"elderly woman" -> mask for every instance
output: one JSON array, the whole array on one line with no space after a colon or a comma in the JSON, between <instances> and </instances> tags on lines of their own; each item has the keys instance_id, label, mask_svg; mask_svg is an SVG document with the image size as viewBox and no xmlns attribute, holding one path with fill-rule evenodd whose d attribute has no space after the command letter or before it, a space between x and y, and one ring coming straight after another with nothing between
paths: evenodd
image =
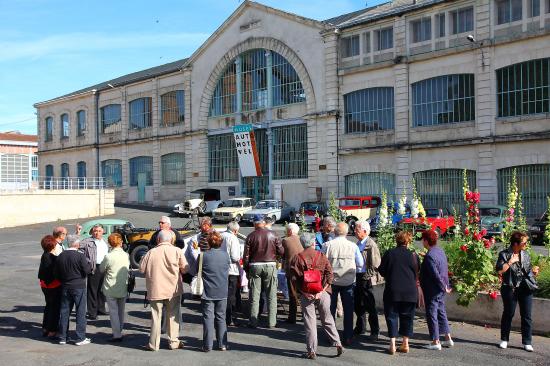
<instances>
[{"instance_id":1,"label":"elderly woman","mask_svg":"<svg viewBox=\"0 0 550 366\"><path fill-rule=\"evenodd\" d=\"M54 337L57 332L60 315L61 297L61 283L55 276L54 271L57 257L56 252L57 246L57 242L54 236L50 235L46 235L41 241L43 252L41 259L38 275L40 282L40 286L44 295L46 304L44 310L42 326L43 336Z\"/></svg>"},{"instance_id":2,"label":"elderly woman","mask_svg":"<svg viewBox=\"0 0 550 366\"><path fill-rule=\"evenodd\" d=\"M426 311L426 317L430 336L432 340L431 344L424 347L431 350L441 350L442 346L440 342L440 334L445 334L445 342L442 344L448 347L455 346L451 336L446 311L445 298L446 294L451 292L448 276L448 265L447 258L444 252L437 244L438 235L434 230L429 230L422 233L422 240L424 248L428 249L421 266L420 275L420 284L424 295Z\"/></svg>"},{"instance_id":3,"label":"elderly woman","mask_svg":"<svg viewBox=\"0 0 550 366\"><path fill-rule=\"evenodd\" d=\"M420 265L418 256L410 251L408 247L412 240L412 233L401 231L396 236L397 247L386 252L382 258L381 264L378 269L380 273L385 279L385 287L383 296L384 308L384 312L388 330L388 335L390 339L390 345L388 353L393 355L396 351L396 338L399 333L403 338L403 342L397 351L405 353L409 353L409 339L413 333L413 323L418 294L416 284L417 276Z\"/></svg>"},{"instance_id":4,"label":"elderly woman","mask_svg":"<svg viewBox=\"0 0 550 366\"><path fill-rule=\"evenodd\" d=\"M502 276L501 294L504 307L501 320L501 341L499 345L500 349L506 349L508 344L512 320L515 313L516 306L519 302L521 322L522 343L526 351L533 352L532 342L532 321L531 316L533 291L536 284L535 276L538 274L538 267L531 267L531 260L528 252L524 250L528 238L527 234L517 231L511 235L509 248L504 250L499 253L496 267L498 274Z\"/></svg>"},{"instance_id":5,"label":"elderly woman","mask_svg":"<svg viewBox=\"0 0 550 366\"><path fill-rule=\"evenodd\" d=\"M316 238L313 234L307 233L303 233L300 237L300 241L304 249L301 253L296 254L291 261L290 265L291 277L294 287L299 294L302 308L304 325L306 333L306 346L307 352L304 356L309 359L316 359L317 343L317 324L315 308L317 307L323 328L331 344L336 347L338 357L344 352L336 327L334 319L330 311L331 297L330 297L333 274L331 266L326 257L323 253L315 249ZM320 272L321 281L320 285L321 287L320 291L312 291L310 286L306 284L304 278L305 272L315 270Z\"/></svg>"},{"instance_id":6,"label":"elderly woman","mask_svg":"<svg viewBox=\"0 0 550 366\"><path fill-rule=\"evenodd\" d=\"M207 237L207 244L210 249L201 252L202 259L202 277L204 290L202 296L203 326L203 352L209 352L213 346L213 337L215 329L218 344L218 349L224 351L227 349L227 335L226 314L228 290L228 285L229 269L231 261L227 250L221 247L223 240L222 236L217 231L211 231ZM199 259L199 267L201 259Z\"/></svg>"},{"instance_id":7,"label":"elderly woman","mask_svg":"<svg viewBox=\"0 0 550 366\"><path fill-rule=\"evenodd\" d=\"M128 254L122 248L123 239L121 235L117 233L113 233L108 238L108 242L111 248L111 250L104 258L100 265L100 269L105 275L102 287L102 291L106 297L109 309L109 313L113 336L110 342L118 342L122 341L122 332L124 324L125 312L125 303L127 295L127 288L129 267L130 263Z\"/></svg>"}]
</instances>

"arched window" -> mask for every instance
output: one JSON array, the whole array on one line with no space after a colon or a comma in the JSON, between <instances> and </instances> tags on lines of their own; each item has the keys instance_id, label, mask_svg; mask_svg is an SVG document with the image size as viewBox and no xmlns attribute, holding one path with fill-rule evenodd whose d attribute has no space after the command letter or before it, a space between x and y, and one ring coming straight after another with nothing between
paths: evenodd
<instances>
[{"instance_id":1,"label":"arched window","mask_svg":"<svg viewBox=\"0 0 550 366\"><path fill-rule=\"evenodd\" d=\"M386 192L389 200L390 200L395 198L395 184L396 178L395 174L382 172L366 172L362 173L352 174L345 176L345 195L359 195L366 196L370 195L381 196L382 191Z\"/></svg>"},{"instance_id":2,"label":"arched window","mask_svg":"<svg viewBox=\"0 0 550 366\"><path fill-rule=\"evenodd\" d=\"M53 136L53 118L51 117L47 117L45 121L45 141L51 141Z\"/></svg>"},{"instance_id":3,"label":"arched window","mask_svg":"<svg viewBox=\"0 0 550 366\"><path fill-rule=\"evenodd\" d=\"M546 210L546 197L550 196L550 164L533 164L529 165L514 166L497 170L498 199L500 204L507 205L507 194L508 186L512 181L513 171L516 170L516 177L519 191L521 195L526 216L533 218L538 218Z\"/></svg>"},{"instance_id":4,"label":"arched window","mask_svg":"<svg viewBox=\"0 0 550 366\"><path fill-rule=\"evenodd\" d=\"M185 184L185 160L184 153L176 153L166 154L161 157L162 175L162 185L168 185Z\"/></svg>"},{"instance_id":5,"label":"arched window","mask_svg":"<svg viewBox=\"0 0 550 366\"><path fill-rule=\"evenodd\" d=\"M130 186L138 186L139 175L144 174L145 180L145 185L149 186L153 185L153 158L149 156L138 156L140 157L135 157L129 160L130 170Z\"/></svg>"},{"instance_id":6,"label":"arched window","mask_svg":"<svg viewBox=\"0 0 550 366\"><path fill-rule=\"evenodd\" d=\"M105 185L108 187L118 187L122 186L122 165L121 160L117 159L109 159L101 162L102 176L105 180Z\"/></svg>"},{"instance_id":7,"label":"arched window","mask_svg":"<svg viewBox=\"0 0 550 366\"><path fill-rule=\"evenodd\" d=\"M129 129L141 129L151 127L152 123L152 97L145 97L143 98L136 99L129 102Z\"/></svg>"},{"instance_id":8,"label":"arched window","mask_svg":"<svg viewBox=\"0 0 550 366\"><path fill-rule=\"evenodd\" d=\"M473 74L455 74L453 75L446 75L423 80L412 84L413 126L425 126L461 122L471 121L475 120L475 87Z\"/></svg>"},{"instance_id":9,"label":"arched window","mask_svg":"<svg viewBox=\"0 0 550 366\"><path fill-rule=\"evenodd\" d=\"M82 161L81 161L77 163L77 177L82 178L86 178L86 162Z\"/></svg>"},{"instance_id":10,"label":"arched window","mask_svg":"<svg viewBox=\"0 0 550 366\"><path fill-rule=\"evenodd\" d=\"M376 87L355 91L344 95L344 111L345 133L361 133L381 130L394 129L394 87Z\"/></svg>"},{"instance_id":11,"label":"arched window","mask_svg":"<svg viewBox=\"0 0 550 366\"><path fill-rule=\"evenodd\" d=\"M46 165L45 168L45 177L48 178L52 178L54 175L54 169L53 165Z\"/></svg>"},{"instance_id":12,"label":"arched window","mask_svg":"<svg viewBox=\"0 0 550 366\"><path fill-rule=\"evenodd\" d=\"M415 180L417 191L421 198L424 208L437 208L448 209L451 213L454 207L459 214L464 211L463 172L463 169L437 169L422 171L412 174ZM467 179L470 190L475 190L477 186L476 183L476 171L472 170L467 170Z\"/></svg>"},{"instance_id":13,"label":"arched window","mask_svg":"<svg viewBox=\"0 0 550 366\"><path fill-rule=\"evenodd\" d=\"M264 49L254 49L241 54L227 66L217 83L213 96L210 108L210 116L217 116L247 111L269 108L282 105L305 102L305 93L301 82L295 70L285 58L275 52Z\"/></svg>"},{"instance_id":14,"label":"arched window","mask_svg":"<svg viewBox=\"0 0 550 366\"><path fill-rule=\"evenodd\" d=\"M86 112L83 110L81 110L76 113L77 119L77 135L81 137L86 129Z\"/></svg>"},{"instance_id":15,"label":"arched window","mask_svg":"<svg viewBox=\"0 0 550 366\"><path fill-rule=\"evenodd\" d=\"M61 129L62 135L61 133L61 138L68 138L69 136L69 115L65 113L66 114L62 114L60 118L61 125Z\"/></svg>"},{"instance_id":16,"label":"arched window","mask_svg":"<svg viewBox=\"0 0 550 366\"><path fill-rule=\"evenodd\" d=\"M166 93L161 96L161 117L162 125L164 126L175 125L173 124L183 123L185 119L185 105L184 90L177 90Z\"/></svg>"},{"instance_id":17,"label":"arched window","mask_svg":"<svg viewBox=\"0 0 550 366\"><path fill-rule=\"evenodd\" d=\"M102 133L106 134L110 133L119 132L121 131L121 108L120 104L111 104L105 106L101 108L101 129Z\"/></svg>"},{"instance_id":18,"label":"arched window","mask_svg":"<svg viewBox=\"0 0 550 366\"><path fill-rule=\"evenodd\" d=\"M61 168L60 173L61 171L61 177L64 178L68 178L70 176L69 171L69 164L67 163L63 163L62 165L61 163Z\"/></svg>"}]
</instances>

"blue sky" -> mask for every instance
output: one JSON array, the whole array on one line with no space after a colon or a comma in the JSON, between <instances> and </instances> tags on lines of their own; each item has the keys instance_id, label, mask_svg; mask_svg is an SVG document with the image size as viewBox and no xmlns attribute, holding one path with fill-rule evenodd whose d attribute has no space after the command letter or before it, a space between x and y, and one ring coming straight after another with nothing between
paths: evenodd
<instances>
[{"instance_id":1,"label":"blue sky","mask_svg":"<svg viewBox=\"0 0 550 366\"><path fill-rule=\"evenodd\" d=\"M50 99L119 76L187 57L192 54L240 4L240 0L159 0L154 2L139 0L126 1L118 0L0 0L0 131L18 130L24 133L36 134L36 121L34 103ZM261 3L315 19L325 19L366 7L366 0L262 0ZM369 6L382 1L369 0Z\"/></svg>"}]
</instances>

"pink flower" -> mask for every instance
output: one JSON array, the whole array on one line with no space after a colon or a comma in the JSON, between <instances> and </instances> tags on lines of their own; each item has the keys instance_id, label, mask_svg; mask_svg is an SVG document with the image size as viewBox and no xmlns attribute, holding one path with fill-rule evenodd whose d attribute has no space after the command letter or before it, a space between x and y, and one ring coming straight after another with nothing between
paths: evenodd
<instances>
[{"instance_id":1,"label":"pink flower","mask_svg":"<svg viewBox=\"0 0 550 366\"><path fill-rule=\"evenodd\" d=\"M508 211L509 215L514 215L515 210L513 209L515 208L510 208Z\"/></svg>"},{"instance_id":2,"label":"pink flower","mask_svg":"<svg viewBox=\"0 0 550 366\"><path fill-rule=\"evenodd\" d=\"M480 201L480 193L478 192L474 192L472 196L472 200L476 203L479 203Z\"/></svg>"},{"instance_id":3,"label":"pink flower","mask_svg":"<svg viewBox=\"0 0 550 366\"><path fill-rule=\"evenodd\" d=\"M514 220L513 217L507 217L506 220L508 222L512 222Z\"/></svg>"},{"instance_id":4,"label":"pink flower","mask_svg":"<svg viewBox=\"0 0 550 366\"><path fill-rule=\"evenodd\" d=\"M473 234L473 239L477 241L480 241L482 239L482 235L481 234L476 232L476 233Z\"/></svg>"}]
</instances>

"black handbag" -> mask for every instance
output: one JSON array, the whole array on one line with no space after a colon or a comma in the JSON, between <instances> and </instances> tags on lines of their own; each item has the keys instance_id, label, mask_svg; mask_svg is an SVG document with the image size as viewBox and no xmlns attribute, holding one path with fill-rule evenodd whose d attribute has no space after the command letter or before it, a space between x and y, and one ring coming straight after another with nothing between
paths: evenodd
<instances>
[{"instance_id":1,"label":"black handbag","mask_svg":"<svg viewBox=\"0 0 550 366\"><path fill-rule=\"evenodd\" d=\"M522 267L523 274L524 272L524 277L523 281L527 287L531 292L534 292L538 290L539 288L535 278L534 277L531 273L527 273L525 269L523 268Z\"/></svg>"}]
</instances>

